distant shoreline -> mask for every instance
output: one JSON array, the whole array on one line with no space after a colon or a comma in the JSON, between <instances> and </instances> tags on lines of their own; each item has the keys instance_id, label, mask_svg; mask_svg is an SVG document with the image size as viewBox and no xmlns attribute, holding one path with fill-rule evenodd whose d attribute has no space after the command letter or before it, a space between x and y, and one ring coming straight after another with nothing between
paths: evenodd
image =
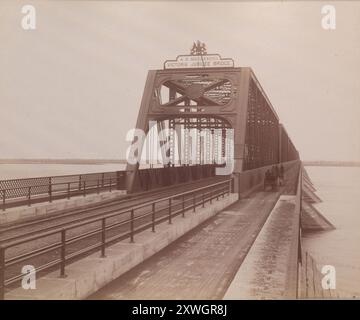
<instances>
[{"instance_id":1,"label":"distant shoreline","mask_svg":"<svg viewBox=\"0 0 360 320\"><path fill-rule=\"evenodd\" d=\"M354 161L302 161L303 165L306 166L322 166L341 167L360 167L360 162Z\"/></svg>"},{"instance_id":2,"label":"distant shoreline","mask_svg":"<svg viewBox=\"0 0 360 320\"><path fill-rule=\"evenodd\" d=\"M89 165L93 164L97 165L110 164L125 164L128 162L124 159L0 159L0 164L55 164L84 165L89 164ZM360 167L360 161L302 161L304 166L321 166L344 167Z\"/></svg>"},{"instance_id":3,"label":"distant shoreline","mask_svg":"<svg viewBox=\"0 0 360 320\"><path fill-rule=\"evenodd\" d=\"M127 162L126 160L108 159L0 159L0 164L77 164L81 165L88 164L122 164L126 164Z\"/></svg>"}]
</instances>

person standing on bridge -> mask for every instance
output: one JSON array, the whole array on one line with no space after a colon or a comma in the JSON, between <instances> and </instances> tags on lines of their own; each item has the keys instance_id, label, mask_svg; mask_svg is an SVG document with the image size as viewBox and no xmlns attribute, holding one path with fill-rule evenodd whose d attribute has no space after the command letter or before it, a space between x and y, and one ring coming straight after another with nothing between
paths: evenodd
<instances>
[{"instance_id":1,"label":"person standing on bridge","mask_svg":"<svg viewBox=\"0 0 360 320\"><path fill-rule=\"evenodd\" d=\"M270 184L271 186L272 177L272 173L270 169L267 169L265 173L264 182L264 191L266 191L267 184L268 185Z\"/></svg>"},{"instance_id":2,"label":"person standing on bridge","mask_svg":"<svg viewBox=\"0 0 360 320\"><path fill-rule=\"evenodd\" d=\"M280 186L283 186L284 184L284 169L283 164L280 165L279 176L279 180Z\"/></svg>"},{"instance_id":3,"label":"person standing on bridge","mask_svg":"<svg viewBox=\"0 0 360 320\"><path fill-rule=\"evenodd\" d=\"M273 165L272 168L272 169L273 183L274 184L273 187L277 188L279 184L279 169L277 165Z\"/></svg>"}]
</instances>

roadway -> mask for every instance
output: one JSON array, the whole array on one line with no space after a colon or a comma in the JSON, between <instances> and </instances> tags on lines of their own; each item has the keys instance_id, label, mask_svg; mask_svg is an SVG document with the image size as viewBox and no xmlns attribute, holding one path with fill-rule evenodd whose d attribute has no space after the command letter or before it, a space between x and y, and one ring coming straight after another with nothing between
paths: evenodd
<instances>
[{"instance_id":1,"label":"roadway","mask_svg":"<svg viewBox=\"0 0 360 320\"><path fill-rule=\"evenodd\" d=\"M120 277L96 293L89 297L89 299L220 299L224 296L225 292L276 202L279 196L280 192L258 192L250 197L237 202L225 210L188 233L169 246Z\"/></svg>"}]
</instances>

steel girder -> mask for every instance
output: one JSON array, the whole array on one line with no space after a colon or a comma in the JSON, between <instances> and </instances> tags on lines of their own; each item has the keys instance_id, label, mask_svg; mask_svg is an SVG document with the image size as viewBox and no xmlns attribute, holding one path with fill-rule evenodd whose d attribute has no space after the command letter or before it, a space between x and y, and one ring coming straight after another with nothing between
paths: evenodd
<instances>
[{"instance_id":1,"label":"steel girder","mask_svg":"<svg viewBox=\"0 0 360 320\"><path fill-rule=\"evenodd\" d=\"M285 145L278 117L265 93L253 72L250 68L199 68L195 69L181 69L151 70L148 74L137 120L136 128L141 129L147 134L149 130L149 121L161 122L168 121L171 127L181 126L200 130L205 129L223 129L230 128L234 129L234 174L239 173L245 170L283 161L285 154L281 146ZM139 165L127 164L127 190L131 192L135 183L136 175ZM289 137L286 144L287 149L286 154L288 160L299 156ZM224 138L221 142L224 151ZM198 157L202 155L197 149Z\"/></svg>"}]
</instances>

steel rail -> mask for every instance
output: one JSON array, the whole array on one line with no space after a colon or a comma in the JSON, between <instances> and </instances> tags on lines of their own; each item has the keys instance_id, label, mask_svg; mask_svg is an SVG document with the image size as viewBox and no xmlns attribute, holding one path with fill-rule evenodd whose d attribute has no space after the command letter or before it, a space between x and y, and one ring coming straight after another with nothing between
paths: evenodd
<instances>
[{"instance_id":1,"label":"steel rail","mask_svg":"<svg viewBox=\"0 0 360 320\"><path fill-rule=\"evenodd\" d=\"M0 228L2 232L12 231L23 228L44 223L53 222L69 217L76 216L83 213L89 214L93 211L99 210L104 208L108 208L109 210L105 212L107 213L115 212L120 209L115 206L117 206L140 199L144 198L144 194L146 196L153 194L158 194L157 198L162 197L164 193L168 194L172 194L176 188L181 188L190 184L202 183L200 179L199 181L191 183L187 183L171 188L166 188L166 190L162 191L163 188L157 190L153 190L143 193L134 194L134 196L129 196L126 198L117 199L108 201L97 205L92 205L89 207L81 209L76 209L66 213L62 214L60 213L55 216L41 219L37 219L33 221L23 223L8 227ZM87 217L78 217L69 221L57 224L57 227L63 227L71 224L78 221L83 221ZM49 226L30 231L25 233L25 235L29 235L50 230L54 228L54 226ZM24 234L23 232L21 235L0 239L0 244L6 242L19 238L23 238ZM94 212L90 217L102 216L104 212L99 212L99 213ZM129 208L133 206L132 204L128 204L127 206L120 208L121 210ZM215 179L213 178L206 178L209 179ZM113 207L115 208L110 210ZM163 191L160 193L158 192Z\"/></svg>"},{"instance_id":2,"label":"steel rail","mask_svg":"<svg viewBox=\"0 0 360 320\"><path fill-rule=\"evenodd\" d=\"M60 249L60 258L40 266L36 270L49 271L51 268L60 266L60 276L65 276L65 268L67 264L77 258L98 249L102 252L101 256L104 257L106 247L111 244L122 239L130 238L130 242L134 242L134 237L137 233L151 228L155 232L155 226L160 223L167 220L172 223L171 219L176 216L190 209L196 210L196 207L200 205L203 207L206 202L212 203L213 199L230 194L231 188L231 179L223 181L189 191L179 193L150 201L134 206L130 209L125 209L115 213L104 214L100 217L86 219L85 221L73 224L65 228L57 228L53 230L15 240L0 246L0 299L4 298L5 291L5 287L17 281L21 275L16 275L7 280L5 275L7 268L29 259L40 256L54 250ZM7 259L5 257L6 250L33 241L46 238L53 235L61 235L61 241L56 242ZM95 244L90 245L66 255L66 246L94 236L101 234L101 241ZM66 233L70 230L92 224L100 221L102 226L66 239ZM106 232L116 227L120 227L127 224L130 225L128 230L106 239ZM106 219L123 216L123 215L130 212L130 218L106 226ZM134 216L135 210L141 209L150 206L154 209L137 216ZM168 201L168 206L162 207L154 210L156 204L164 201ZM148 222L135 226L135 222L145 218L150 218ZM189 205L185 206L185 201L193 200ZM186 195L192 195L192 199L186 199ZM161 217L156 217L158 213L162 213ZM175 198L177 202L172 203Z\"/></svg>"}]
</instances>

